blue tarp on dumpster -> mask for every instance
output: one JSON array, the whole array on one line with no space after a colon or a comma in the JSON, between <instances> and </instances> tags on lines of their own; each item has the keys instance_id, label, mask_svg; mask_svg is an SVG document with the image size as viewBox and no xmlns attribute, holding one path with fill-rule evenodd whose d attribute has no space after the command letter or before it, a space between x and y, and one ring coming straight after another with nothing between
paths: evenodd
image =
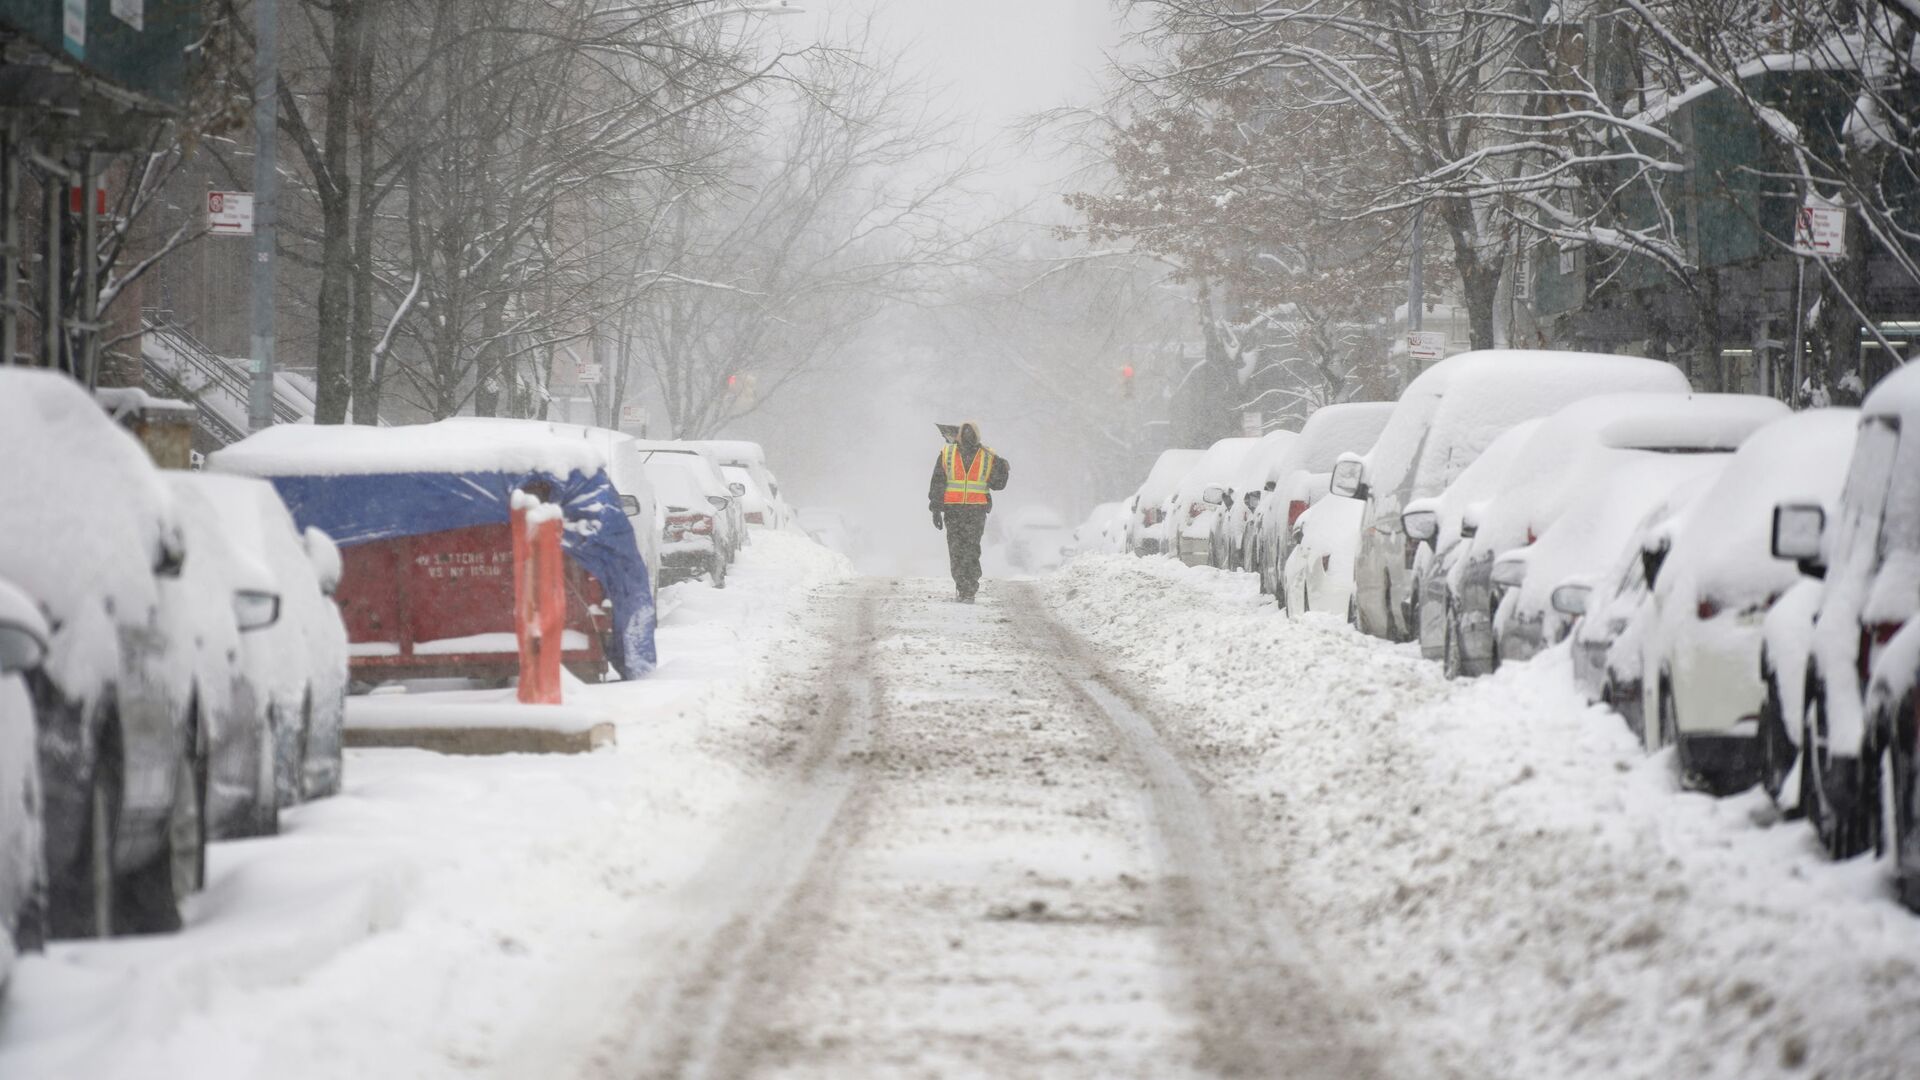
<instances>
[{"instance_id":1,"label":"blue tarp on dumpster","mask_svg":"<svg viewBox=\"0 0 1920 1080\"><path fill-rule=\"evenodd\" d=\"M300 527L319 527L343 547L383 540L508 521L512 491L527 490L561 506L564 520L562 549L597 580L611 604L615 634L607 657L623 678L637 678L655 667L655 606L648 575L618 493L603 468L563 468L555 463L586 464L575 457L584 444L574 443L556 455L525 455L549 467L520 470L445 471L416 468L423 457L437 464L455 455L431 452L451 449L443 440L421 438L444 424L415 427L405 444L393 438L403 429L333 428L271 428L212 456L210 467L271 480ZM484 464L503 464L521 439L500 440L496 431ZM415 470L382 472L366 451L392 441L391 467ZM349 453L336 456L325 452L335 440L353 440ZM473 437L471 430L450 433L461 442ZM298 448L302 461L294 462L286 452Z\"/></svg>"}]
</instances>

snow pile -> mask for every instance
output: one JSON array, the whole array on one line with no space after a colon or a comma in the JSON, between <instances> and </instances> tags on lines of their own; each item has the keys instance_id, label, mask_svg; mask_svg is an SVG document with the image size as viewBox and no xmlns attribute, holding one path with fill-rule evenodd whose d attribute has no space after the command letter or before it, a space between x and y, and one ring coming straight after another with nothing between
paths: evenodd
<instances>
[{"instance_id":1,"label":"snow pile","mask_svg":"<svg viewBox=\"0 0 1920 1080\"><path fill-rule=\"evenodd\" d=\"M808 588L848 576L846 560L794 535L762 534L744 554L727 591L680 585L663 591L659 669L644 682L569 686L568 706L608 715L618 727L618 746L580 756L445 757L416 750L349 750L342 794L287 810L281 837L210 845L208 889L188 904L188 928L178 935L97 943L61 943L17 966L0 1019L0 1077L438 1077L550 1075L535 1061L515 1061L543 1028L578 1009L589 986L624 995L646 979L656 958L634 944L671 917L660 908L703 859L740 807L780 775L796 709L813 698L832 636L799 613Z\"/></svg>"},{"instance_id":2,"label":"snow pile","mask_svg":"<svg viewBox=\"0 0 1920 1080\"><path fill-rule=\"evenodd\" d=\"M1249 577L1114 556L1085 556L1047 583L1049 602L1116 668L1156 700L1171 737L1214 783L1215 799L1262 884L1257 898L1275 920L1290 920L1368 1006L1379 1044L1396 1047L1387 1075L1619 1077L1798 1075L1859 1078L1907 1075L1920 1055L1920 924L1890 899L1882 868L1867 861L1826 865L1803 825L1774 825L1762 794L1718 800L1677 790L1670 752L1647 758L1617 718L1580 700L1562 647L1473 684L1447 684L1435 666L1321 616L1292 621L1263 608Z\"/></svg>"}]
</instances>

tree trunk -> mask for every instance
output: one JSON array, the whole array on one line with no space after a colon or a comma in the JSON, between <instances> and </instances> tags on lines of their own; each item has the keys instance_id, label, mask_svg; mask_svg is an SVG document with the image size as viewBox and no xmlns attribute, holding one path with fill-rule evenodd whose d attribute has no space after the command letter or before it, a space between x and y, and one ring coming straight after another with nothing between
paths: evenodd
<instances>
[{"instance_id":1,"label":"tree trunk","mask_svg":"<svg viewBox=\"0 0 1920 1080\"><path fill-rule=\"evenodd\" d=\"M1455 263L1469 320L1471 347L1476 350L1493 348L1495 343L1495 307L1501 273L1499 260L1488 260L1480 249L1471 204L1464 200L1450 200L1445 205L1443 213L1454 248Z\"/></svg>"},{"instance_id":2,"label":"tree trunk","mask_svg":"<svg viewBox=\"0 0 1920 1080\"><path fill-rule=\"evenodd\" d=\"M315 185L322 216L321 275L317 312L315 421L326 425L345 422L353 386L347 359L351 317L349 282L352 270L351 182L346 169L353 84L357 75L354 23L358 0L337 0L333 10L333 31L324 104L324 127L321 155L322 168Z\"/></svg>"},{"instance_id":3,"label":"tree trunk","mask_svg":"<svg viewBox=\"0 0 1920 1080\"><path fill-rule=\"evenodd\" d=\"M373 245L378 201L373 180L376 170L374 148L371 25L373 0L360 0L355 5L356 68L353 89L354 127L358 166L352 266L350 358L352 413L354 423L377 425L380 391L372 376L372 350L376 341L373 329L374 258Z\"/></svg>"}]
</instances>

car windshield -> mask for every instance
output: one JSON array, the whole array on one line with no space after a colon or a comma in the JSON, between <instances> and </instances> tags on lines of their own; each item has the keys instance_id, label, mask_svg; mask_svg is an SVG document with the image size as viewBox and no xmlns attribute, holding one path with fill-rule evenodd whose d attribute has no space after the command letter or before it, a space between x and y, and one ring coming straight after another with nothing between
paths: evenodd
<instances>
[{"instance_id":1,"label":"car windshield","mask_svg":"<svg viewBox=\"0 0 1920 1080\"><path fill-rule=\"evenodd\" d=\"M1831 556L1841 571L1863 558L1870 561L1860 572L1868 572L1886 548L1888 539L1881 527L1899 445L1898 427L1886 418L1870 417L1863 421L1857 438L1841 503L1841 519L1837 524ZM1863 529L1880 533L1874 546L1864 543Z\"/></svg>"},{"instance_id":2,"label":"car windshield","mask_svg":"<svg viewBox=\"0 0 1920 1080\"><path fill-rule=\"evenodd\" d=\"M1920 438L1903 439L1896 421L1887 418L1872 421L1875 427L1885 431L1889 440L1898 444L1890 454L1891 465L1887 470L1888 489L1884 496L1885 505L1880 544L1882 556L1895 552L1920 552L1920 486L1910 481L1920 470ZM1908 483L1893 484L1891 479L1896 476L1908 478Z\"/></svg>"}]
</instances>

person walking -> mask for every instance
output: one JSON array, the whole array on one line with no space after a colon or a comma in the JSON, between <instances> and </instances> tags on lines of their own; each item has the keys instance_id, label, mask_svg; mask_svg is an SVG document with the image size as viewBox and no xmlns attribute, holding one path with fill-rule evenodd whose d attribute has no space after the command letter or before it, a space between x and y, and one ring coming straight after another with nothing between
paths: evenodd
<instances>
[{"instance_id":1,"label":"person walking","mask_svg":"<svg viewBox=\"0 0 1920 1080\"><path fill-rule=\"evenodd\" d=\"M970 421L961 425L956 440L947 444L936 459L928 494L935 529L945 529L951 568L959 602L973 603L981 577L980 554L986 519L993 505L990 492L1005 489L1010 471L1006 460L982 444L978 424Z\"/></svg>"}]
</instances>

